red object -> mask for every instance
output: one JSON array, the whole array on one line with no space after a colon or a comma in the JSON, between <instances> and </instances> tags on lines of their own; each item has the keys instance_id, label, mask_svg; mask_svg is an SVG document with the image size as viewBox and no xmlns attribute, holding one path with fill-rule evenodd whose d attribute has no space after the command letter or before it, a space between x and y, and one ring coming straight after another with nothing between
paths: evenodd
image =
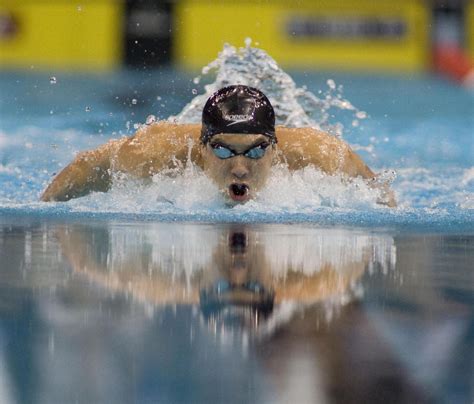
<instances>
[{"instance_id":1,"label":"red object","mask_svg":"<svg viewBox=\"0 0 474 404\"><path fill-rule=\"evenodd\" d=\"M434 66L437 71L459 82L468 86L474 86L474 62L469 57L463 49L455 45L440 45L435 48L434 53Z\"/></svg>"}]
</instances>

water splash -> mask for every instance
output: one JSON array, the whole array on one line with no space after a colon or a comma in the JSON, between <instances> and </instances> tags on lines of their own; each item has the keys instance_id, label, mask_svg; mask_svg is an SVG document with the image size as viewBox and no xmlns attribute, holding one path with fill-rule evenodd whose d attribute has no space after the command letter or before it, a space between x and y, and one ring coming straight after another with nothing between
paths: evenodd
<instances>
[{"instance_id":1,"label":"water splash","mask_svg":"<svg viewBox=\"0 0 474 404\"><path fill-rule=\"evenodd\" d=\"M151 184L135 180L122 173L115 174L112 189L106 194L97 193L77 200L72 200L68 203L75 211L96 210L101 212L134 213L179 214L187 213L208 215L212 212L218 215L227 212L237 218L250 214L265 216L292 213L313 213L322 208L351 209L378 209L377 201L380 197L380 191L372 188L362 179L356 179L348 183L344 177L327 175L313 167L291 172L286 166L275 166L267 184L258 194L255 199L243 205L238 205L231 209L227 206L224 198L210 178L199 167L189 164L183 169L176 169L160 172L153 177Z\"/></svg>"},{"instance_id":2,"label":"water splash","mask_svg":"<svg viewBox=\"0 0 474 404\"><path fill-rule=\"evenodd\" d=\"M145 125L150 125L156 122L156 118L155 115L151 114L152 115L148 115L145 122L147 124Z\"/></svg>"},{"instance_id":3,"label":"water splash","mask_svg":"<svg viewBox=\"0 0 474 404\"><path fill-rule=\"evenodd\" d=\"M170 121L181 123L200 123L202 110L207 99L217 90L228 85L239 84L255 87L263 91L270 100L275 111L277 125L282 125L290 127L311 127L326 131L340 137L344 128L341 123L331 121L332 109L349 111L354 115L354 119L361 120L367 117L366 113L357 109L351 102L342 96L343 88L339 86L331 79L327 80L328 90L320 94L321 98L310 92L305 86L299 88L292 78L278 66L275 60L264 51L250 46L251 40L247 39L244 47L239 48L226 44L215 60L202 68L202 75L194 78L193 82L197 84L201 81L202 77L210 75L214 78L213 82L204 86L205 93L196 96L183 109L178 115L169 117Z\"/></svg>"}]
</instances>

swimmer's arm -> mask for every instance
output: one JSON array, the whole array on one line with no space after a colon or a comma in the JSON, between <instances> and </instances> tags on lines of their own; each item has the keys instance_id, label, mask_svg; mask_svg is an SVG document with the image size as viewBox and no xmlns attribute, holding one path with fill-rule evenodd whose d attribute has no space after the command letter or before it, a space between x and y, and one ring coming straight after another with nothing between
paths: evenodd
<instances>
[{"instance_id":1,"label":"swimmer's arm","mask_svg":"<svg viewBox=\"0 0 474 404\"><path fill-rule=\"evenodd\" d=\"M46 189L41 196L41 201L65 201L86 195L91 192L96 191L105 192L110 188L111 182L110 168L112 156L120 146L124 140L115 140L107 143L94 150L83 152L77 155L75 159L56 176Z\"/></svg>"},{"instance_id":2,"label":"swimmer's arm","mask_svg":"<svg viewBox=\"0 0 474 404\"><path fill-rule=\"evenodd\" d=\"M114 170L126 173L132 175L137 178L149 178L158 173L168 169L179 169L185 167L189 160L198 165L201 165L199 146L200 145L199 138L201 125L191 124L176 124L165 121L161 121L151 125L144 126L137 131L133 137L127 139L119 148L114 158Z\"/></svg>"},{"instance_id":3,"label":"swimmer's arm","mask_svg":"<svg viewBox=\"0 0 474 404\"><path fill-rule=\"evenodd\" d=\"M201 125L191 124L175 124L162 121L152 125L148 125L141 128L131 137L111 141L97 149L79 154L72 162L57 175L41 196L42 201L64 201L83 196L95 191L106 192L112 184L111 171L119 171L140 178L148 178L165 169L183 167L189 159L200 166L199 137Z\"/></svg>"},{"instance_id":4,"label":"swimmer's arm","mask_svg":"<svg viewBox=\"0 0 474 404\"><path fill-rule=\"evenodd\" d=\"M326 264L319 268L311 275L307 275L301 272L295 272L287 279L277 279L274 283L273 288L275 292L275 303L280 303L287 300L308 303L312 303L325 300L348 291L351 285L358 281L364 273L368 259L364 256L362 261L349 262L338 267L334 267L330 264Z\"/></svg>"},{"instance_id":5,"label":"swimmer's arm","mask_svg":"<svg viewBox=\"0 0 474 404\"><path fill-rule=\"evenodd\" d=\"M375 180L377 176L364 162L359 155L354 152L347 143L337 138L326 133L310 128L290 128L278 127L277 131L278 145L283 155L283 160L287 163L289 168L294 170L303 168L309 165L313 165L330 175L341 173L353 178L358 177L368 180L368 185L380 189L382 194L379 203L392 207L396 207L396 202L393 191L386 185L378 184Z\"/></svg>"},{"instance_id":6,"label":"swimmer's arm","mask_svg":"<svg viewBox=\"0 0 474 404\"><path fill-rule=\"evenodd\" d=\"M68 261L75 272L84 276L89 280L111 291L127 294L131 294L140 301L144 301L154 304L196 304L199 300L198 290L193 286L190 291L186 283L173 280L168 271L163 271L159 268L154 268L152 275L148 273L149 268L142 268L133 260L130 264L125 261L119 264L121 270L113 270L113 264L108 265L98 261L91 252L91 242L76 226L68 229L59 229L57 235L61 247L61 251Z\"/></svg>"}]
</instances>

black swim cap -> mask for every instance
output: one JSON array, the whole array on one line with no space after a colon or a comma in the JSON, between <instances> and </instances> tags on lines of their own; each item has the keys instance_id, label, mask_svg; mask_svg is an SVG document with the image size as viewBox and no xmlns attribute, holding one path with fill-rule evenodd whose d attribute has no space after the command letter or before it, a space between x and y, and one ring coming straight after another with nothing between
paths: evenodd
<instances>
[{"instance_id":1,"label":"black swim cap","mask_svg":"<svg viewBox=\"0 0 474 404\"><path fill-rule=\"evenodd\" d=\"M231 85L223 88L214 93L207 101L204 107L202 115L202 121L201 140L205 145L213 135L224 133L261 134L269 137L275 144L277 140L275 134L275 116L273 108L269 100L262 92L257 89L243 85Z\"/></svg>"}]
</instances>

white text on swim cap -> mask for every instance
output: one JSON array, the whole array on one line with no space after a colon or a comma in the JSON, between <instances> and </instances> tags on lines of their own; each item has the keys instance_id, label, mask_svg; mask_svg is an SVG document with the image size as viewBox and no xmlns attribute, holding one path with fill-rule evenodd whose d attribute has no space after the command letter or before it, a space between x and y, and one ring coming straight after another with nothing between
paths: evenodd
<instances>
[{"instance_id":1,"label":"white text on swim cap","mask_svg":"<svg viewBox=\"0 0 474 404\"><path fill-rule=\"evenodd\" d=\"M247 121L252 119L252 115L244 114L231 114L227 115L224 115L224 119L231 121L234 121L226 126L229 126L243 122Z\"/></svg>"}]
</instances>

